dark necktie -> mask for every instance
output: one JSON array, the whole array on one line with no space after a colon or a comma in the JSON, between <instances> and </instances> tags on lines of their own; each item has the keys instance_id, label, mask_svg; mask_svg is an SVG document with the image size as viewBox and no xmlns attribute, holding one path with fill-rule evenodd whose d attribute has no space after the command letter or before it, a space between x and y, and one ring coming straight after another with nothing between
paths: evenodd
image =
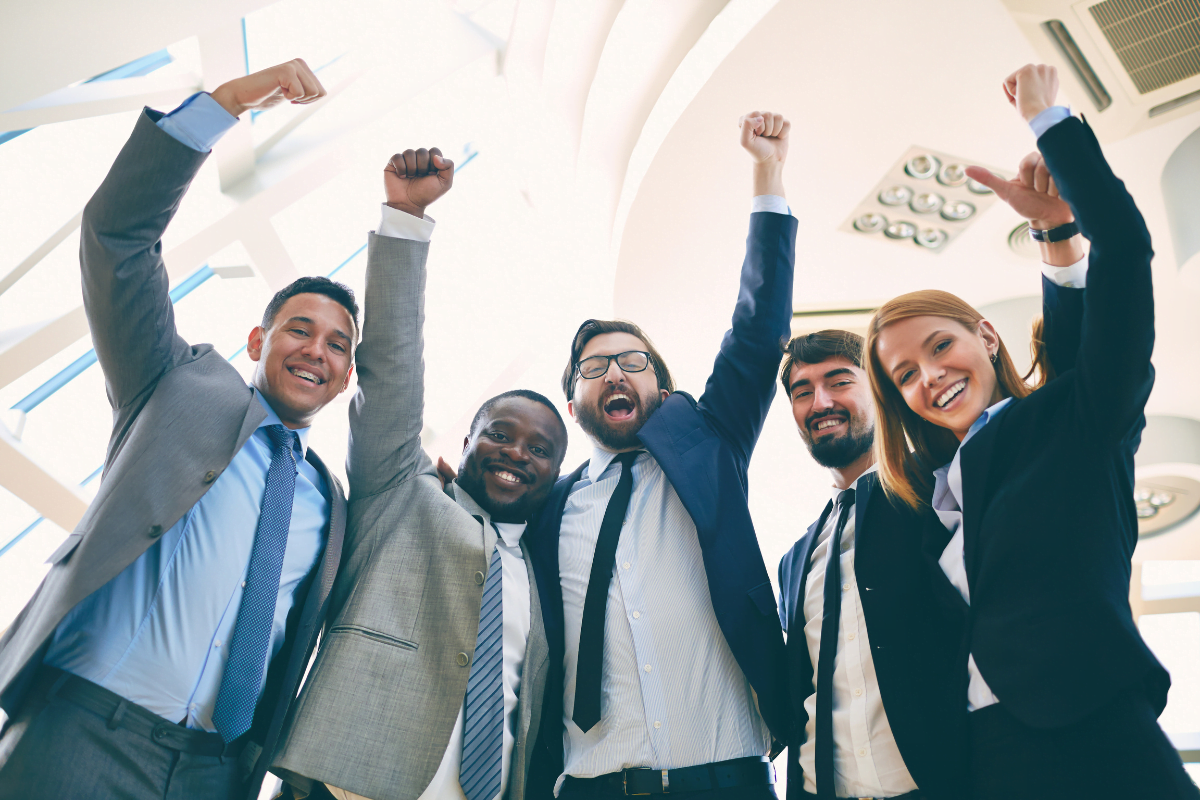
<instances>
[{"instance_id":1,"label":"dark necktie","mask_svg":"<svg viewBox=\"0 0 1200 800\"><path fill-rule=\"evenodd\" d=\"M280 424L265 428L273 447L257 529L228 657L213 713L213 723L226 742L234 741L250 728L266 665L294 499L297 469L293 448L295 434Z\"/></svg>"},{"instance_id":2,"label":"dark necktie","mask_svg":"<svg viewBox=\"0 0 1200 800\"><path fill-rule=\"evenodd\" d=\"M502 774L503 720L503 622L502 567L499 547L502 540L497 529L497 541L492 553L482 596L476 646L466 694L462 753L460 767L460 787L468 800L490 800L500 794Z\"/></svg>"},{"instance_id":3,"label":"dark necktie","mask_svg":"<svg viewBox=\"0 0 1200 800\"><path fill-rule=\"evenodd\" d=\"M832 800L836 797L834 777L834 749L832 711L833 705L832 687L838 643L842 593L840 565L841 538L855 500L855 490L851 488L844 491L839 498L840 507L838 520L827 551L826 568L824 576L823 612L816 684L815 759L817 797L823 800Z\"/></svg>"},{"instance_id":4,"label":"dark necktie","mask_svg":"<svg viewBox=\"0 0 1200 800\"><path fill-rule=\"evenodd\" d=\"M640 451L617 454L616 460L622 465L621 476L607 506L600 529L593 560L585 599L578 652L573 720L586 733L601 719L601 686L606 606L615 563L615 556L621 530L631 497L633 480L631 468Z\"/></svg>"}]
</instances>

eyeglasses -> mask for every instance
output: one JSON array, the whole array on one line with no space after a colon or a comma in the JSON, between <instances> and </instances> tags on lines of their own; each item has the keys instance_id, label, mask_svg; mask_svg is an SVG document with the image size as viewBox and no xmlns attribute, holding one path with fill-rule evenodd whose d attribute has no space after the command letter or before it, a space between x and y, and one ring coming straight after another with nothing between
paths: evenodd
<instances>
[{"instance_id":1,"label":"eyeglasses","mask_svg":"<svg viewBox=\"0 0 1200 800\"><path fill-rule=\"evenodd\" d=\"M650 363L650 353L643 351L627 351L614 355L599 355L586 358L576 363L575 368L577 373L585 379L596 379L608 373L610 363L614 360L622 371L628 373L634 373L646 370Z\"/></svg>"}]
</instances>

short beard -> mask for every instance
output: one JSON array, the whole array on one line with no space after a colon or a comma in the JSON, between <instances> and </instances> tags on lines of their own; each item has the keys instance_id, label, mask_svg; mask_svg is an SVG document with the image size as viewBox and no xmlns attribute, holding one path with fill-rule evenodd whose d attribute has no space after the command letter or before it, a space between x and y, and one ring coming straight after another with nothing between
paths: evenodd
<instances>
[{"instance_id":1,"label":"short beard","mask_svg":"<svg viewBox=\"0 0 1200 800\"><path fill-rule=\"evenodd\" d=\"M606 449L617 452L639 447L641 443L638 434L648 418L660 407L663 401L661 395L657 390L643 404L642 397L627 387L623 393L633 396L636 402L634 419L621 431L613 430L605 420L602 401L595 407L578 404L575 410L576 420L584 432Z\"/></svg>"},{"instance_id":2,"label":"short beard","mask_svg":"<svg viewBox=\"0 0 1200 800\"><path fill-rule=\"evenodd\" d=\"M484 470L478 466L470 470L465 457L460 464L457 477L454 481L496 522L523 522L529 519L544 497L535 497L529 492L524 493L519 499L506 503L499 502L489 495L484 480Z\"/></svg>"},{"instance_id":3,"label":"short beard","mask_svg":"<svg viewBox=\"0 0 1200 800\"><path fill-rule=\"evenodd\" d=\"M845 468L870 451L873 445L874 433L873 428L863 428L854 424L852 420L850 429L845 436L828 437L822 441L818 441L810 435L803 437L814 460L824 468L839 469Z\"/></svg>"}]
</instances>

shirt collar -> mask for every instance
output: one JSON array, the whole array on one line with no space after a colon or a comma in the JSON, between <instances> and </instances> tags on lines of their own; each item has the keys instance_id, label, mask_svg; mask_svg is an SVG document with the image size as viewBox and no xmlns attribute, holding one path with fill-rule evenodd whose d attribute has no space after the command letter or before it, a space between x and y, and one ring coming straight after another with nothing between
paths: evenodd
<instances>
[{"instance_id":1,"label":"shirt collar","mask_svg":"<svg viewBox=\"0 0 1200 800\"><path fill-rule=\"evenodd\" d=\"M273 425L282 425L280 418L263 396L255 387L251 387L253 393L266 412L266 416L257 429ZM303 460L306 456L308 446L307 441L311 426L295 430L297 442L294 446L298 453L298 460Z\"/></svg>"},{"instance_id":2,"label":"shirt collar","mask_svg":"<svg viewBox=\"0 0 1200 800\"><path fill-rule=\"evenodd\" d=\"M513 548L518 547L523 534L527 527L527 523L505 523L495 522L493 523L499 535L508 546Z\"/></svg>"},{"instance_id":3,"label":"shirt collar","mask_svg":"<svg viewBox=\"0 0 1200 800\"><path fill-rule=\"evenodd\" d=\"M598 481L605 471L616 458L619 454L599 446L593 448L592 455L588 467L588 477L593 483ZM648 454L645 450L638 453L638 459Z\"/></svg>"},{"instance_id":4,"label":"shirt collar","mask_svg":"<svg viewBox=\"0 0 1200 800\"><path fill-rule=\"evenodd\" d=\"M972 425L960 444L960 449L964 445L1008 404L1012 401L1012 397L1002 399L1002 400L986 409Z\"/></svg>"},{"instance_id":5,"label":"shirt collar","mask_svg":"<svg viewBox=\"0 0 1200 800\"><path fill-rule=\"evenodd\" d=\"M857 492L859 482L872 473L876 472L878 468L878 464L872 464L868 469L863 472L858 479L856 479L851 488L855 488ZM836 506L841 495L845 491L831 486L831 498Z\"/></svg>"}]
</instances>

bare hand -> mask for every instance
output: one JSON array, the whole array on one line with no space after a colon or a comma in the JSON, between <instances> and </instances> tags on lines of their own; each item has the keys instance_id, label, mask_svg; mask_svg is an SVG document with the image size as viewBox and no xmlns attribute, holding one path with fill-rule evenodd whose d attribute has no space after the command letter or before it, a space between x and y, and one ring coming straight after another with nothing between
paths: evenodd
<instances>
[{"instance_id":1,"label":"bare hand","mask_svg":"<svg viewBox=\"0 0 1200 800\"><path fill-rule=\"evenodd\" d=\"M1040 153L1034 152L1026 156L1020 164L1017 178L1007 180L982 167L972 166L967 168L968 176L990 188L1021 216L1028 220L1031 228L1046 230L1074 221L1074 216L1068 204L1060 198L1055 184Z\"/></svg>"},{"instance_id":2,"label":"bare hand","mask_svg":"<svg viewBox=\"0 0 1200 800\"><path fill-rule=\"evenodd\" d=\"M756 164L771 162L782 164L786 161L791 123L780 114L754 111L739 118L739 126L741 130L741 146L750 153Z\"/></svg>"},{"instance_id":3,"label":"bare hand","mask_svg":"<svg viewBox=\"0 0 1200 800\"><path fill-rule=\"evenodd\" d=\"M1009 76L1004 83L1004 91L1009 101L1018 111L1026 121L1030 121L1042 111L1054 105L1059 85L1057 70L1054 66L1027 64Z\"/></svg>"},{"instance_id":4,"label":"bare hand","mask_svg":"<svg viewBox=\"0 0 1200 800\"><path fill-rule=\"evenodd\" d=\"M437 471L444 488L455 480L457 476L456 471L440 456L437 465Z\"/></svg>"},{"instance_id":5,"label":"bare hand","mask_svg":"<svg viewBox=\"0 0 1200 800\"><path fill-rule=\"evenodd\" d=\"M423 217L425 208L450 190L453 182L454 166L453 161L443 158L439 148L421 149L415 150L410 149L394 155L384 169L384 183L388 205L419 217Z\"/></svg>"},{"instance_id":6,"label":"bare hand","mask_svg":"<svg viewBox=\"0 0 1200 800\"><path fill-rule=\"evenodd\" d=\"M212 92L210 96L235 118L249 109L267 109L288 100L295 104L308 104L328 94L315 75L301 58L294 60L224 83Z\"/></svg>"}]
</instances>

